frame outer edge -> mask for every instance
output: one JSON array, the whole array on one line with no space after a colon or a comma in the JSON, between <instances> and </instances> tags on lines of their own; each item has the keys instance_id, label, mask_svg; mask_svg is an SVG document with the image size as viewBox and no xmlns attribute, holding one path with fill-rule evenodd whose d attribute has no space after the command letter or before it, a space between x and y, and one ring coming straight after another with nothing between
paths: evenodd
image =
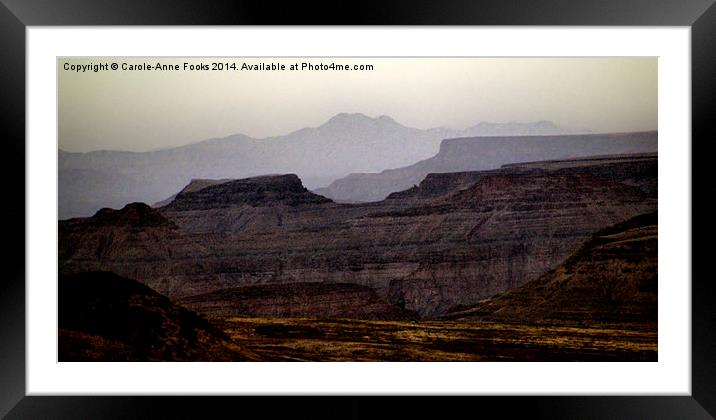
<instances>
[{"instance_id":1,"label":"frame outer edge","mask_svg":"<svg viewBox=\"0 0 716 420\"><path fill-rule=\"evenodd\" d=\"M713 267L706 263L712 259L713 239L716 234L716 225L710 206L710 199L716 195L716 179L709 169L712 163L716 138L714 112L716 106L716 6L712 4L694 23L691 30L692 44L692 274L692 395L712 417L716 415L716 363L713 358L716 353L716 313L713 301L716 291L714 286Z\"/></svg>"},{"instance_id":2,"label":"frame outer edge","mask_svg":"<svg viewBox=\"0 0 716 420\"><path fill-rule=\"evenodd\" d=\"M554 0L527 1L521 0L446 0L439 2L428 0L366 0L342 3L340 9L320 1L286 2L277 7L273 2L262 2L215 0L200 8L197 0L123 0L1 0L27 25L298 25L544 25L690 26L714 0L622 0L618 1Z\"/></svg>"},{"instance_id":3,"label":"frame outer edge","mask_svg":"<svg viewBox=\"0 0 716 420\"><path fill-rule=\"evenodd\" d=\"M0 3L0 86L0 125L3 129L3 155L6 159L1 163L2 179L9 181L4 184L4 202L0 209L0 220L3 220L2 232L5 244L3 256L4 270L0 283L0 365L1 382L0 391L0 416L5 415L25 394L25 216L25 36L25 25L8 9Z\"/></svg>"}]
</instances>

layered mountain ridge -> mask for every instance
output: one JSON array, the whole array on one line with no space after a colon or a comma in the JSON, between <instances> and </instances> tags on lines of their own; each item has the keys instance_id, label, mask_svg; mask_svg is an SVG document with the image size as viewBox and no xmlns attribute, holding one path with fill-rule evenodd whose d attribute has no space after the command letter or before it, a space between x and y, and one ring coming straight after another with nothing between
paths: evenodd
<instances>
[{"instance_id":1,"label":"layered mountain ridge","mask_svg":"<svg viewBox=\"0 0 716 420\"><path fill-rule=\"evenodd\" d=\"M323 186L352 172L372 172L405 166L434 155L438 150L440 141L445 138L502 134L523 135L566 134L565 130L549 122L492 124L482 123L464 130L440 128L424 130L404 126L387 116L371 118L362 114L340 113L318 127L307 127L282 136L258 139L238 134L174 148L147 152L99 151L83 153L73 153L60 150L58 154L59 184L59 219L92 215L102 207L120 207L131 202L154 203L173 195L193 179L237 179L276 173L296 173L310 189Z\"/></svg>"},{"instance_id":2,"label":"layered mountain ridge","mask_svg":"<svg viewBox=\"0 0 716 420\"><path fill-rule=\"evenodd\" d=\"M406 167L384 170L378 173L354 173L333 182L328 187L315 189L315 192L340 202L371 202L383 200L392 193L402 191L418 184L429 174L434 173L478 171L497 169L503 165L523 162L583 158L588 156L651 153L656 153L658 146L658 133L654 131L644 132L601 134L567 135L484 137L446 139L441 142L439 152L434 156Z\"/></svg>"},{"instance_id":3,"label":"layered mountain ridge","mask_svg":"<svg viewBox=\"0 0 716 420\"><path fill-rule=\"evenodd\" d=\"M251 316L297 314L304 316L350 316L339 303L346 298L367 319L399 318L415 312L422 317L442 316L457 306L469 304L519 286L542 275L564 261L598 230L638 215L656 210L657 156L636 155L581 159L514 165L494 170L429 175L420 185L379 202L366 204L339 204L306 190L297 175L270 176L212 183L185 189L165 206L145 212L148 218L158 214L173 226L137 224L133 227L100 225L94 217L60 222L60 271L65 274L102 269L139 280L154 289L201 312ZM288 297L293 289L304 297L297 309Z\"/></svg>"}]
</instances>

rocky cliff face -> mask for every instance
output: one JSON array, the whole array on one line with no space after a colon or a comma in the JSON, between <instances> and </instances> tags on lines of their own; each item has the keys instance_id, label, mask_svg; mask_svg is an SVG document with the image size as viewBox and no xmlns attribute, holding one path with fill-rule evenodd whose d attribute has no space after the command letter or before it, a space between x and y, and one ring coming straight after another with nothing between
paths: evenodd
<instances>
[{"instance_id":1,"label":"rocky cliff face","mask_svg":"<svg viewBox=\"0 0 716 420\"><path fill-rule=\"evenodd\" d=\"M595 230L655 207L655 203L637 188L587 174L550 175L538 173L492 175L484 176L473 186L417 207L376 215L376 223L389 220L429 232L440 231L440 237L437 241L428 235L418 237L422 243L433 243L428 247L417 246L422 252L419 265L409 275L391 280L389 293L392 297L407 302L409 308L421 308L422 315L432 315L447 310L451 304L488 296L501 290L507 290L519 286L543 273L564 259Z\"/></svg>"},{"instance_id":2,"label":"rocky cliff face","mask_svg":"<svg viewBox=\"0 0 716 420\"><path fill-rule=\"evenodd\" d=\"M657 198L657 187L658 163L657 154L611 155L586 158L519 163L503 165L502 169L490 171L476 171L441 173L429 173L421 183L406 190L392 193L386 199L391 200L421 200L432 199L451 192L465 189L477 182L481 177L503 173L507 170L514 174L535 172L539 170L556 175L586 173L606 178L621 183L637 186L650 197Z\"/></svg>"},{"instance_id":3,"label":"rocky cliff face","mask_svg":"<svg viewBox=\"0 0 716 420\"><path fill-rule=\"evenodd\" d=\"M262 296L280 308L291 308L285 289L275 285L306 283L347 283L372 289L380 301L393 306L394 315L413 310L423 316L442 315L457 305L468 304L526 283L560 264L597 230L656 209L656 197L633 180L647 184L655 169L623 158L605 170L602 162L573 161L549 167L514 167L486 172L436 175L414 190L377 203L357 205L338 204L306 191L295 176L266 177L221 183L178 195L172 203L155 211L174 226L96 227L98 217L60 222L60 271L69 273L94 269L113 271L141 281L172 298L188 302L197 309L238 314L266 313L271 304L263 304L255 289L244 287L272 285ZM342 299L355 302L358 307L372 308L360 316L379 318L390 312L382 303L376 306L365 289L320 292L320 288L307 286L299 292L316 300L304 313L293 309L276 309L277 313L344 314L335 301Z\"/></svg>"},{"instance_id":4,"label":"rocky cliff face","mask_svg":"<svg viewBox=\"0 0 716 420\"><path fill-rule=\"evenodd\" d=\"M586 173L610 179L620 183L636 186L651 198L656 198L658 191L657 179L658 175L658 161L656 153L645 153L641 154L597 156L588 158L559 160L504 165L503 169L520 169L524 170L539 169L556 174L573 174Z\"/></svg>"},{"instance_id":5,"label":"rocky cliff face","mask_svg":"<svg viewBox=\"0 0 716 420\"><path fill-rule=\"evenodd\" d=\"M656 330L657 314L657 213L648 213L599 231L562 264L538 278L518 288L488 299L472 307L455 311L446 318L459 319L478 319L517 322L569 323L583 325L617 323L652 324Z\"/></svg>"},{"instance_id":6,"label":"rocky cliff face","mask_svg":"<svg viewBox=\"0 0 716 420\"><path fill-rule=\"evenodd\" d=\"M647 132L624 133L612 134L520 136L459 138L443 140L438 154L430 158L402 168L385 170L379 173L355 173L333 182L327 187L313 190L317 193L341 202L369 202L382 200L392 193L405 190L419 184L428 174L438 173L492 170L506 164L559 159L569 159L600 155L613 155L657 152L657 131Z\"/></svg>"},{"instance_id":7,"label":"rocky cliff face","mask_svg":"<svg viewBox=\"0 0 716 420\"><path fill-rule=\"evenodd\" d=\"M80 262L87 261L89 271L91 266L107 257L122 255L132 255L135 251L137 256L145 256L152 259L161 258L169 254L164 245L166 240L177 237L177 226L155 210L142 203L132 203L119 210L106 208L99 210L92 218L74 219L59 224L59 257L61 262L71 260Z\"/></svg>"}]
</instances>

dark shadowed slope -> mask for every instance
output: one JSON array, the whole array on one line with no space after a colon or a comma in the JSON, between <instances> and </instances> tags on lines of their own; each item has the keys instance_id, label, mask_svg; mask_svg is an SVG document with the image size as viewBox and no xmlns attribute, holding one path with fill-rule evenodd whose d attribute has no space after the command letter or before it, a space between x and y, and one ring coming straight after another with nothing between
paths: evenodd
<instances>
[{"instance_id":1,"label":"dark shadowed slope","mask_svg":"<svg viewBox=\"0 0 716 420\"><path fill-rule=\"evenodd\" d=\"M382 200L391 193L408 189L419 183L430 173L477 171L496 169L506 164L524 162L574 158L598 155L645 153L657 153L657 132L644 132L609 134L492 137L461 138L445 140L441 143L439 153L433 157L403 168L385 170L379 173L355 173L333 182L327 187L313 190L317 193L340 202L369 202Z\"/></svg>"},{"instance_id":2,"label":"dark shadowed slope","mask_svg":"<svg viewBox=\"0 0 716 420\"><path fill-rule=\"evenodd\" d=\"M61 275L59 279L59 361L235 361L256 359L252 354L241 349L231 342L225 334L195 313L174 304L166 297L138 282L107 272L88 272L67 276Z\"/></svg>"},{"instance_id":3,"label":"dark shadowed slope","mask_svg":"<svg viewBox=\"0 0 716 420\"><path fill-rule=\"evenodd\" d=\"M446 317L453 319L474 319L529 323L539 322L589 325L600 324L650 324L655 330L657 319L657 213L649 213L632 218L598 232L562 264L535 280L528 282L524 286L483 301L472 307L455 311Z\"/></svg>"}]
</instances>

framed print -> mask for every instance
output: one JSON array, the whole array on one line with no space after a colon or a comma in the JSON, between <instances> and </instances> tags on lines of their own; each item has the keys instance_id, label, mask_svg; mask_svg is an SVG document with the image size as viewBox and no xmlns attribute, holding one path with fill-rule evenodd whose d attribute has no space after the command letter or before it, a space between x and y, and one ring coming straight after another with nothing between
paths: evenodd
<instances>
[{"instance_id":1,"label":"framed print","mask_svg":"<svg viewBox=\"0 0 716 420\"><path fill-rule=\"evenodd\" d=\"M260 7L246 4L174 5L170 14L163 5L5 3L2 8L3 116L8 133L7 200L8 275L3 290L3 412L10 418L46 417L207 416L240 405L263 416L363 417L379 409L396 416L411 413L443 415L477 405L509 414L555 418L712 418L714 387L712 290L702 255L712 227L701 192L714 190L704 164L712 126L715 9L710 2L602 3L546 1L527 5L476 3L355 5L354 13L315 13L317 6Z\"/></svg>"}]
</instances>

